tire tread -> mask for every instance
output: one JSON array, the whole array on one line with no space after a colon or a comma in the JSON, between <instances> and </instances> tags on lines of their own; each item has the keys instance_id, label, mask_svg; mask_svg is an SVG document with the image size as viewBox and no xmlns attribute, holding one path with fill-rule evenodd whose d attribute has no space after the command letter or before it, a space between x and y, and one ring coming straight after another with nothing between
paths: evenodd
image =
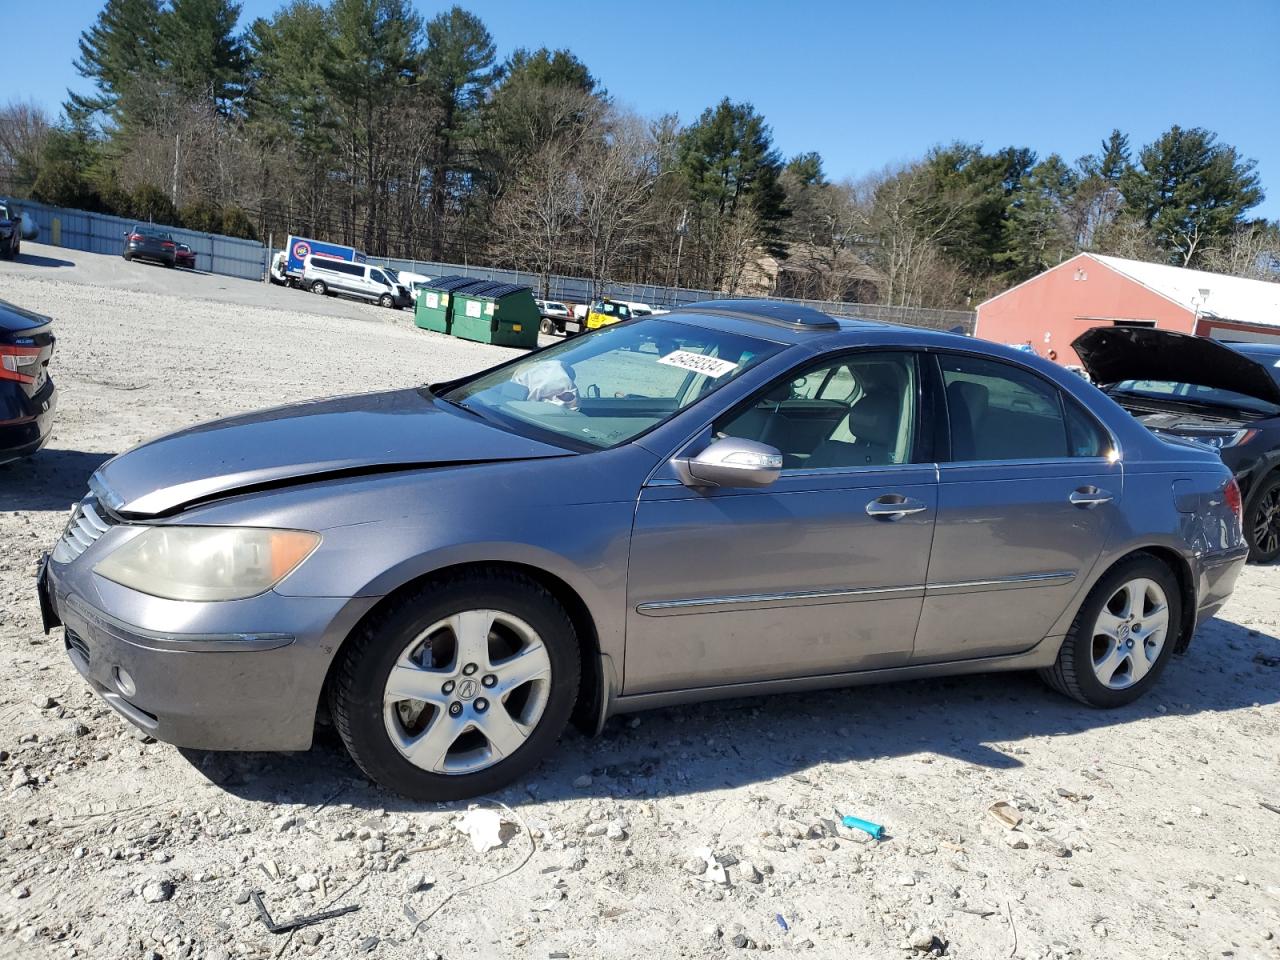
<instances>
[{"instance_id":1,"label":"tire tread","mask_svg":"<svg viewBox=\"0 0 1280 960\"><path fill-rule=\"evenodd\" d=\"M576 633L571 620L561 603L541 583L518 572L496 568L479 568L431 579L380 608L362 624L357 635L345 645L331 673L329 687L329 707L333 723L349 755L365 775L376 782L383 782L370 759L361 748L360 738L356 733L350 707L359 694L356 670L358 664L380 640L382 631L387 624L435 598L458 590L519 589L533 596L561 621L566 636L571 638L577 670L561 681L572 685L570 703L576 702L580 688L581 666Z\"/></svg>"}]
</instances>

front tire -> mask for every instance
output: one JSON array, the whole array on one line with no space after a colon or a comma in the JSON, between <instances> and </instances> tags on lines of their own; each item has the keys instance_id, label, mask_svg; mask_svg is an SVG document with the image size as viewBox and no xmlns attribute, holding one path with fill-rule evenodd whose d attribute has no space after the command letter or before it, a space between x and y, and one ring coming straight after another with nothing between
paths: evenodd
<instances>
[{"instance_id":1,"label":"front tire","mask_svg":"<svg viewBox=\"0 0 1280 960\"><path fill-rule=\"evenodd\" d=\"M1093 707L1110 708L1132 703L1154 686L1168 662L1179 639L1182 598L1176 577L1166 565L1149 554L1137 554L1116 565L1097 582L1084 601L1062 644L1055 666L1039 673L1048 684L1061 693Z\"/></svg>"},{"instance_id":2,"label":"front tire","mask_svg":"<svg viewBox=\"0 0 1280 960\"><path fill-rule=\"evenodd\" d=\"M392 296L388 294L383 294L378 301L379 305L384 308L390 308L394 306L394 300Z\"/></svg>"},{"instance_id":3,"label":"front tire","mask_svg":"<svg viewBox=\"0 0 1280 960\"><path fill-rule=\"evenodd\" d=\"M309 288L311 293L318 295L324 295L327 293L327 289L326 285L323 281L317 280Z\"/></svg>"},{"instance_id":4,"label":"front tire","mask_svg":"<svg viewBox=\"0 0 1280 960\"><path fill-rule=\"evenodd\" d=\"M1280 473L1275 473L1265 478L1250 500L1249 508L1244 519L1244 529L1249 548L1249 560L1258 563L1270 563L1280 557Z\"/></svg>"},{"instance_id":5,"label":"front tire","mask_svg":"<svg viewBox=\"0 0 1280 960\"><path fill-rule=\"evenodd\" d=\"M564 729L578 695L581 667L575 627L559 602L536 581L509 571L480 571L445 577L410 593L374 615L344 647L330 677L330 706L336 727L354 761L373 781L416 800L457 800L495 791L524 775L547 755Z\"/></svg>"}]
</instances>

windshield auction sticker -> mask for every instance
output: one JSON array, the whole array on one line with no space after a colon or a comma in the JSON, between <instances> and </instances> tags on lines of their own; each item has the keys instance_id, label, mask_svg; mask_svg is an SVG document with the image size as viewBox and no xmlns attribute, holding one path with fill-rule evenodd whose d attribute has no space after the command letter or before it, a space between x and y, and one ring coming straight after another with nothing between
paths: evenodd
<instances>
[{"instance_id":1,"label":"windshield auction sticker","mask_svg":"<svg viewBox=\"0 0 1280 960\"><path fill-rule=\"evenodd\" d=\"M738 364L725 360L688 351L678 350L659 358L658 362L715 378L719 378L737 369Z\"/></svg>"}]
</instances>

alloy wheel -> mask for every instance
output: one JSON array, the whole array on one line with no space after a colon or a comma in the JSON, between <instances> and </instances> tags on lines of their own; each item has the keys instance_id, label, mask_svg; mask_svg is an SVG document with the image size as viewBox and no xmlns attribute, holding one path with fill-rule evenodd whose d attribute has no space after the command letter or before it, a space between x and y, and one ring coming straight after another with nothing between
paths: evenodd
<instances>
[{"instance_id":1,"label":"alloy wheel","mask_svg":"<svg viewBox=\"0 0 1280 960\"><path fill-rule=\"evenodd\" d=\"M1255 509L1252 519L1253 525L1253 539L1256 551L1261 554L1268 556L1280 550L1280 483L1263 493Z\"/></svg>"},{"instance_id":2,"label":"alloy wheel","mask_svg":"<svg viewBox=\"0 0 1280 960\"><path fill-rule=\"evenodd\" d=\"M1114 690L1126 689L1141 681L1155 664L1165 644L1169 628L1169 610L1167 597L1160 584L1148 578L1136 578L1121 585L1108 600L1097 618L1092 637L1092 663L1095 676L1104 686Z\"/></svg>"},{"instance_id":3,"label":"alloy wheel","mask_svg":"<svg viewBox=\"0 0 1280 960\"><path fill-rule=\"evenodd\" d=\"M547 706L551 685L551 662L543 640L528 623L506 612L491 610L468 610L438 621L416 636L404 649L387 677L383 699L384 724L389 738L398 751L415 766L433 773L460 774L480 771L514 754L532 734Z\"/></svg>"}]
</instances>

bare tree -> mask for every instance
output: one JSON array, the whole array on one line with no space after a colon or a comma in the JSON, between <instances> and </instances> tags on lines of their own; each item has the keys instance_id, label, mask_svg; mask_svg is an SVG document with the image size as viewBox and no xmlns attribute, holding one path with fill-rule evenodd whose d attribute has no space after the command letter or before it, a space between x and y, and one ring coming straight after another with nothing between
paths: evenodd
<instances>
[{"instance_id":1,"label":"bare tree","mask_svg":"<svg viewBox=\"0 0 1280 960\"><path fill-rule=\"evenodd\" d=\"M0 108L0 175L9 181L11 191L22 192L29 190L39 171L42 155L51 127L49 115L34 102L10 101Z\"/></svg>"},{"instance_id":2,"label":"bare tree","mask_svg":"<svg viewBox=\"0 0 1280 960\"><path fill-rule=\"evenodd\" d=\"M562 260L566 243L574 223L580 185L571 145L560 139L546 143L527 160L516 179L495 206L492 221L494 229L493 247L498 256L518 267L531 267L540 275L542 296L550 296L549 279Z\"/></svg>"},{"instance_id":3,"label":"bare tree","mask_svg":"<svg viewBox=\"0 0 1280 960\"><path fill-rule=\"evenodd\" d=\"M1259 280L1280 281L1280 226L1273 224L1255 224L1237 231L1221 243L1208 249L1205 256L1205 269L1216 272Z\"/></svg>"},{"instance_id":4,"label":"bare tree","mask_svg":"<svg viewBox=\"0 0 1280 960\"><path fill-rule=\"evenodd\" d=\"M652 207L653 189L658 177L658 145L646 124L634 115L616 113L605 118L606 128L603 135L589 145L583 158L581 183L582 187L581 234L594 296L602 284L611 280L622 256L638 243L646 226L654 220L655 212Z\"/></svg>"},{"instance_id":5,"label":"bare tree","mask_svg":"<svg viewBox=\"0 0 1280 960\"><path fill-rule=\"evenodd\" d=\"M869 210L868 229L877 242L877 264L884 275L884 300L889 305L919 306L938 298L927 287L930 279L937 281L944 272L943 243L961 217L976 201L972 194L960 194L950 198L930 195L927 179L918 164L896 171L887 171L862 182L857 188Z\"/></svg>"}]
</instances>

